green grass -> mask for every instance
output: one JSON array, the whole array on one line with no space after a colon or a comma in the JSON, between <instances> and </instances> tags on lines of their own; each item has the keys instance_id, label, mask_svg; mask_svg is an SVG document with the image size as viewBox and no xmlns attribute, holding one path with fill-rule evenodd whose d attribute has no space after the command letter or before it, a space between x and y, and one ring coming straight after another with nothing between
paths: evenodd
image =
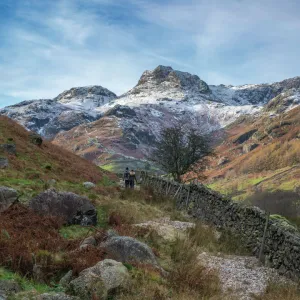
<instances>
[{"instance_id":1,"label":"green grass","mask_svg":"<svg viewBox=\"0 0 300 300\"><path fill-rule=\"evenodd\" d=\"M21 286L22 290L27 291L31 291L33 290L38 292L39 294L51 292L59 292L63 291L63 289L60 285L54 284L51 286L49 286L45 284L37 283L32 280L27 279L17 274L0 267L0 280L13 280L15 281Z\"/></svg>"},{"instance_id":2,"label":"green grass","mask_svg":"<svg viewBox=\"0 0 300 300\"><path fill-rule=\"evenodd\" d=\"M65 226L61 228L59 232L62 237L66 239L82 239L86 237L94 234L97 230L98 229L107 229L108 227L108 208L105 206L98 206L100 205L96 206L97 210L98 224L93 228L94 227L89 227L77 225Z\"/></svg>"},{"instance_id":3,"label":"green grass","mask_svg":"<svg viewBox=\"0 0 300 300\"><path fill-rule=\"evenodd\" d=\"M60 235L66 239L78 239L83 238L94 233L95 230L89 227L86 227L78 225L72 225L70 226L66 226L62 227L59 231Z\"/></svg>"},{"instance_id":4,"label":"green grass","mask_svg":"<svg viewBox=\"0 0 300 300\"><path fill-rule=\"evenodd\" d=\"M101 180L98 184L101 186L106 186L104 187L111 186L116 186L117 184L116 182L111 180L108 176L104 175Z\"/></svg>"}]
</instances>

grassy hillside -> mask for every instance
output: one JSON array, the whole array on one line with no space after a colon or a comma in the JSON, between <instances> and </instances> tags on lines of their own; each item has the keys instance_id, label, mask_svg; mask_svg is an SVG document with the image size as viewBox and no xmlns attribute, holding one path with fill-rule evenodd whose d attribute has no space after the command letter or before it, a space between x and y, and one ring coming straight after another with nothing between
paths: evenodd
<instances>
[{"instance_id":1,"label":"grassy hillside","mask_svg":"<svg viewBox=\"0 0 300 300\"><path fill-rule=\"evenodd\" d=\"M9 167L4 169L0 169L0 185L16 188L21 194L24 201L33 195L43 190L47 185L47 181L51 179L56 180L61 189L67 188L79 192L82 188L82 182L89 181L102 185L111 180L116 180L115 176L111 173L105 171L94 165L88 161L80 157L49 142L44 141L41 146L37 146L30 141L29 132L15 122L4 116L0 116L0 144L12 144L16 146L16 155L7 153L4 149L0 147L0 157L4 157L8 159L9 163Z\"/></svg>"}]
</instances>

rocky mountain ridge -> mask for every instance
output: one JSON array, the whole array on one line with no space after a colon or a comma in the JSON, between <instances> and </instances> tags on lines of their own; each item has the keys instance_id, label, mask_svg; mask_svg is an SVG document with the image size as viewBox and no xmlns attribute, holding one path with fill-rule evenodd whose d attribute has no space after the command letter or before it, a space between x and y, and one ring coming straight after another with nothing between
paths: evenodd
<instances>
[{"instance_id":1,"label":"rocky mountain ridge","mask_svg":"<svg viewBox=\"0 0 300 300\"><path fill-rule=\"evenodd\" d=\"M26 101L0 110L0 114L4 114L17 121L28 129L35 131L63 146L98 163L103 164L103 154L108 162L112 157L117 160L140 159L146 157L159 134L161 128L180 120L188 123L205 133L218 130L228 125L243 115L256 115L260 113L273 114L288 110L299 104L300 100L300 76L271 84L245 85L241 86L209 85L197 76L186 72L177 71L168 66L159 66L153 70L144 72L135 87L118 97L112 92L100 86L73 88L62 93L52 100ZM69 139L71 144L65 145L64 139ZM90 143L96 139L96 143ZM117 131L119 136L114 135ZM102 144L107 146L101 148Z\"/></svg>"}]
</instances>

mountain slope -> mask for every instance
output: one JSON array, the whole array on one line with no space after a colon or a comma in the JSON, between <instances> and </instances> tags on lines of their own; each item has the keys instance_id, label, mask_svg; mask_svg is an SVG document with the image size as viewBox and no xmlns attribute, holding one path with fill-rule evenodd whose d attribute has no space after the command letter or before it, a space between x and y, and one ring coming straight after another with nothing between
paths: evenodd
<instances>
[{"instance_id":1,"label":"mountain slope","mask_svg":"<svg viewBox=\"0 0 300 300\"><path fill-rule=\"evenodd\" d=\"M236 197L236 199L243 199L259 190L273 190L280 189L293 191L299 187L300 171L300 106L278 115L270 116L268 112L258 117L252 117L250 116L241 118L226 128L225 129L227 137L216 149L217 159L212 160L209 169L205 172L208 177L207 182L214 188L222 192Z\"/></svg>"},{"instance_id":2,"label":"mountain slope","mask_svg":"<svg viewBox=\"0 0 300 300\"><path fill-rule=\"evenodd\" d=\"M49 142L45 141L40 147L30 142L29 133L21 126L5 116L0 116L0 157L8 159L9 164L8 168L0 169L0 185L17 188L21 188L23 194L27 194L36 193L44 188L45 182L51 179L54 179L62 184L71 184L81 183L87 181L91 181L97 183L101 181L105 177L112 177L111 174L99 169L98 167L86 160L72 153ZM10 154L1 146L6 144L11 145L16 147L16 154Z\"/></svg>"}]
</instances>

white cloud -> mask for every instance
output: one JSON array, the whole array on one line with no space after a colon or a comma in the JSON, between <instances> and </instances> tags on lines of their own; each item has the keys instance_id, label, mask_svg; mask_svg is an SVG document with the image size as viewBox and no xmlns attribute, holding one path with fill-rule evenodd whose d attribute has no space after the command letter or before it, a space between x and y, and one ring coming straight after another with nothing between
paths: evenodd
<instances>
[{"instance_id":1,"label":"white cloud","mask_svg":"<svg viewBox=\"0 0 300 300\"><path fill-rule=\"evenodd\" d=\"M278 3L271 0L254 1L238 0L214 0L210 1L196 0L174 0L170 1L130 0L125 2L121 0L59 0L43 1L31 0L19 2L15 7L16 18L3 23L0 33L4 42L0 47L0 102L7 94L9 101L37 98L50 98L71 87L97 84L108 88L117 94L121 94L134 86L144 70L153 68L160 64L170 65L178 69L196 74L210 84L229 83L236 84L274 81L299 75L300 63L298 58L300 21L298 14L300 6L296 1Z\"/></svg>"}]
</instances>

